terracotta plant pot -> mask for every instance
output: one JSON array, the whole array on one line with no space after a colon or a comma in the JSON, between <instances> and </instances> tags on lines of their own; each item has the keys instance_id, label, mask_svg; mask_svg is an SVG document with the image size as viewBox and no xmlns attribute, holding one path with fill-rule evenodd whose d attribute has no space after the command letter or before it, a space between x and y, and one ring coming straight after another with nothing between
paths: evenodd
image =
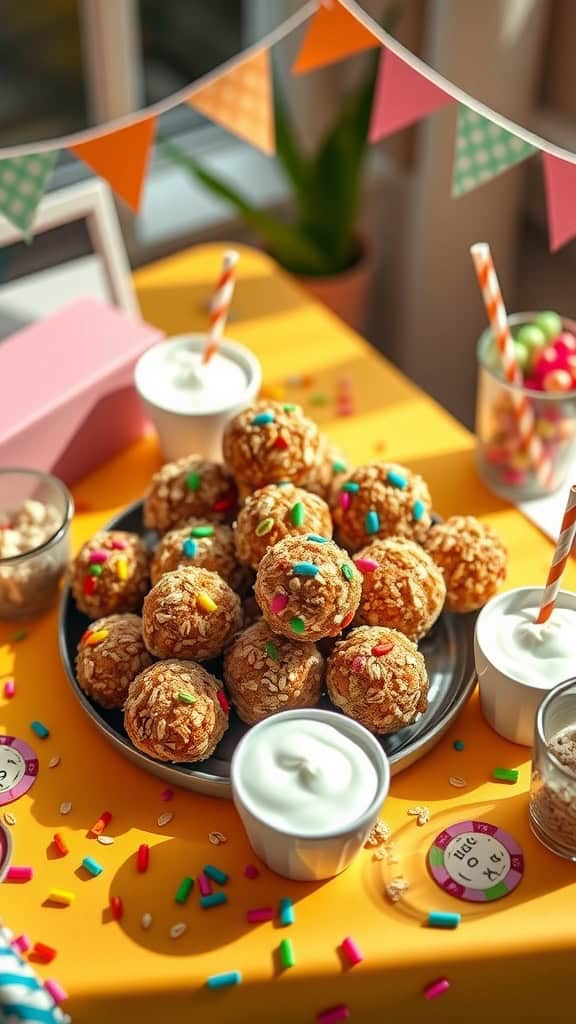
<instances>
[{"instance_id":1,"label":"terracotta plant pot","mask_svg":"<svg viewBox=\"0 0 576 1024\"><path fill-rule=\"evenodd\" d=\"M343 321L360 333L364 332L368 308L369 294L373 268L373 260L368 246L362 246L361 255L357 263L349 269L333 276L322 276L314 277L297 275L297 280L306 290L335 313Z\"/></svg>"}]
</instances>

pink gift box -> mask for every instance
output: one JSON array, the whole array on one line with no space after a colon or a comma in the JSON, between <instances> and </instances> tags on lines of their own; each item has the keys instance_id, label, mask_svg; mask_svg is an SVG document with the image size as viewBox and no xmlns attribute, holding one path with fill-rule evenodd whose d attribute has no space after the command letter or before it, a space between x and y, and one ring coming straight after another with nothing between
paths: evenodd
<instances>
[{"instance_id":1,"label":"pink gift box","mask_svg":"<svg viewBox=\"0 0 576 1024\"><path fill-rule=\"evenodd\" d=\"M123 311L91 298L82 298L58 312L18 332L0 344L0 465L32 467L52 472L69 484L92 470L138 438L145 428L144 414L133 385L133 369L138 358L148 347L162 338L162 333Z\"/></svg>"}]
</instances>

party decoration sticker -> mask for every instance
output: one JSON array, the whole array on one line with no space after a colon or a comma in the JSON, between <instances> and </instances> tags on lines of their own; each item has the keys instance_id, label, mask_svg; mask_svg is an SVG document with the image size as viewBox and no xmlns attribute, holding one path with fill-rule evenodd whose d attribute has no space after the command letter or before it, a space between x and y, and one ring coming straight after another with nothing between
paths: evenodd
<instances>
[{"instance_id":1,"label":"party decoration sticker","mask_svg":"<svg viewBox=\"0 0 576 1024\"><path fill-rule=\"evenodd\" d=\"M11 858L12 844L12 839L9 831L0 824L0 881L1 883L9 868Z\"/></svg>"},{"instance_id":2,"label":"party decoration sticker","mask_svg":"<svg viewBox=\"0 0 576 1024\"><path fill-rule=\"evenodd\" d=\"M49 152L0 160L0 212L29 239L32 232L32 223L58 156L58 151Z\"/></svg>"},{"instance_id":3,"label":"party decoration sticker","mask_svg":"<svg viewBox=\"0 0 576 1024\"><path fill-rule=\"evenodd\" d=\"M448 827L437 836L428 854L428 864L432 877L443 890L457 898L470 902L490 902L506 896L518 886L524 874L524 859L522 849L512 836L495 825L479 821L464 821Z\"/></svg>"},{"instance_id":4,"label":"party decoration sticker","mask_svg":"<svg viewBox=\"0 0 576 1024\"><path fill-rule=\"evenodd\" d=\"M33 750L22 740L9 736L0 736L0 806L10 803L18 799L31 788L37 776L39 767L37 757Z\"/></svg>"}]
</instances>

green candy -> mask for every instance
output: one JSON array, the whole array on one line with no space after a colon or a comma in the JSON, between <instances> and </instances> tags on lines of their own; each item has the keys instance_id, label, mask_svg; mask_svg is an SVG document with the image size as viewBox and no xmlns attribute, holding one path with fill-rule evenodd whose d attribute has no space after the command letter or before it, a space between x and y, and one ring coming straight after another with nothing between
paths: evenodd
<instances>
[{"instance_id":1,"label":"green candy","mask_svg":"<svg viewBox=\"0 0 576 1024\"><path fill-rule=\"evenodd\" d=\"M538 314L534 321L544 334L547 341L554 339L562 332L563 327L561 318L556 312L550 311L543 311Z\"/></svg>"},{"instance_id":2,"label":"green candy","mask_svg":"<svg viewBox=\"0 0 576 1024\"><path fill-rule=\"evenodd\" d=\"M529 353L533 353L535 349L542 347L546 344L547 337L542 328L536 323L522 325L517 331L515 340L525 346Z\"/></svg>"},{"instance_id":3,"label":"green candy","mask_svg":"<svg viewBox=\"0 0 576 1024\"><path fill-rule=\"evenodd\" d=\"M305 623L301 617L295 617L290 620L290 625L293 631L297 634L302 635L305 630Z\"/></svg>"},{"instance_id":4,"label":"green candy","mask_svg":"<svg viewBox=\"0 0 576 1024\"><path fill-rule=\"evenodd\" d=\"M532 354L528 349L525 344L517 340L514 343L515 356L517 364L524 373L526 371L531 361Z\"/></svg>"},{"instance_id":5,"label":"green candy","mask_svg":"<svg viewBox=\"0 0 576 1024\"><path fill-rule=\"evenodd\" d=\"M195 472L189 472L186 477L186 483L189 490L196 492L200 488L201 480L200 475Z\"/></svg>"}]
</instances>

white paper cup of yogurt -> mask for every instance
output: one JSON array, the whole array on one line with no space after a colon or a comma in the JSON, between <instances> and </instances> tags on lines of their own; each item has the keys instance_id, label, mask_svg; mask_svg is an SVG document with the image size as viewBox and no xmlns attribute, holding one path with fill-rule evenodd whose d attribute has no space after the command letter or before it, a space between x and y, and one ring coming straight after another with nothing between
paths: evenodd
<instances>
[{"instance_id":1,"label":"white paper cup of yogurt","mask_svg":"<svg viewBox=\"0 0 576 1024\"><path fill-rule=\"evenodd\" d=\"M576 660L576 593L559 590L555 608L548 622L538 625L536 620L543 593L542 587L524 587L502 593L490 600L479 615L476 625L474 641L475 660L483 715L490 726L503 737L521 745L532 746L536 714L541 701L551 689L573 674Z\"/></svg>"},{"instance_id":2,"label":"white paper cup of yogurt","mask_svg":"<svg viewBox=\"0 0 576 1024\"><path fill-rule=\"evenodd\" d=\"M163 457L170 462L195 452L209 459L220 459L222 435L226 421L247 406L258 394L261 384L261 369L259 361L246 347L230 339L221 341L217 352L206 365L202 365L201 354L207 339L205 334L186 334L157 343L140 356L135 368L135 386L146 411L158 434Z\"/></svg>"},{"instance_id":3,"label":"white paper cup of yogurt","mask_svg":"<svg viewBox=\"0 0 576 1024\"><path fill-rule=\"evenodd\" d=\"M238 744L231 762L231 778L233 799L255 853L275 872L290 879L308 881L330 878L347 868L364 844L389 791L390 773L388 760L376 738L362 726L344 715L320 709L300 709L273 715L250 729Z\"/></svg>"}]
</instances>

